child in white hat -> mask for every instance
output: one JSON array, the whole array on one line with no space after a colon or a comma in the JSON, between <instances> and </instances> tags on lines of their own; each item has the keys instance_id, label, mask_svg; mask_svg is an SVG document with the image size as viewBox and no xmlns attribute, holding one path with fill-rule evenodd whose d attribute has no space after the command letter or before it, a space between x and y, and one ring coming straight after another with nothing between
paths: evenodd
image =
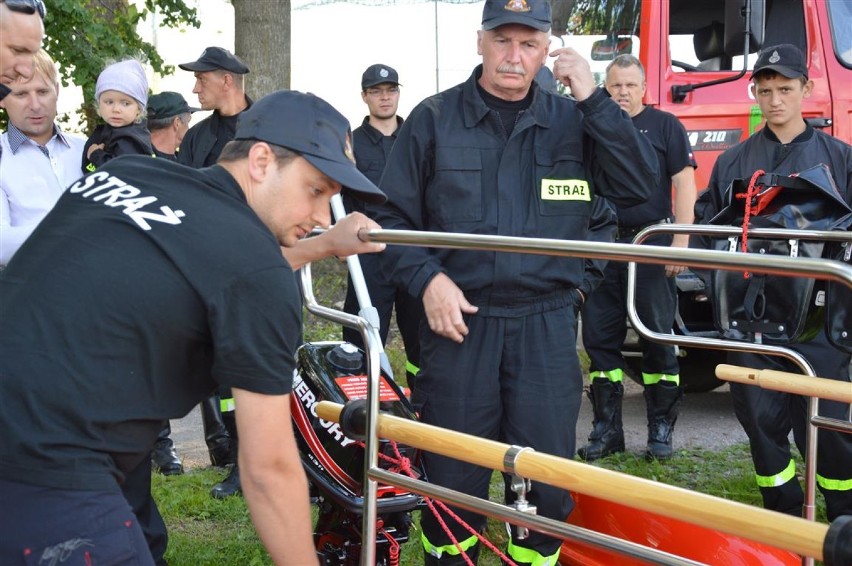
<instances>
[{"instance_id":1,"label":"child in white hat","mask_svg":"<svg viewBox=\"0 0 852 566\"><path fill-rule=\"evenodd\" d=\"M95 96L98 104L98 113L105 123L98 126L85 144L82 168L84 173L89 173L109 160L120 155L134 154L153 155L150 133L143 121L148 97L148 85L144 70L139 62L131 58L108 66L102 71L97 80Z\"/></svg>"}]
</instances>

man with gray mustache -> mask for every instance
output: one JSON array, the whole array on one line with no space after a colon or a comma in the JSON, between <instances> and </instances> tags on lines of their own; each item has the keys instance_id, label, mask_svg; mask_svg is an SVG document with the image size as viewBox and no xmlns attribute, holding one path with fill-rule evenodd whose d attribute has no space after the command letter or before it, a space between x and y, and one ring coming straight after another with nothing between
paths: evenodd
<instances>
[{"instance_id":1,"label":"man with gray mustache","mask_svg":"<svg viewBox=\"0 0 852 566\"><path fill-rule=\"evenodd\" d=\"M620 204L642 202L657 183L658 167L652 146L633 128L627 115L595 84L588 63L572 48L554 50L553 75L571 90L574 100L538 86L533 80L548 57L551 10L547 0L486 0L477 44L482 63L464 83L426 99L415 108L400 129L380 184L390 198L375 214L383 228L572 239L610 239L614 234L614 213L604 197ZM576 425L583 381L575 346L576 313L601 276L600 262L526 254L389 246L380 259L384 273L423 302L428 324L420 325L421 369L411 398L423 422L568 458L574 456ZM448 517L451 538L430 513L422 513L424 564L464 564L463 551L476 561L480 540ZM431 482L486 499L492 471L425 452L426 473ZM556 565L562 541L533 531L526 537L513 526L507 553L516 564ZM540 515L563 521L574 506L567 491L534 482L527 498ZM479 533L485 528L485 519L473 512L454 510Z\"/></svg>"}]
</instances>

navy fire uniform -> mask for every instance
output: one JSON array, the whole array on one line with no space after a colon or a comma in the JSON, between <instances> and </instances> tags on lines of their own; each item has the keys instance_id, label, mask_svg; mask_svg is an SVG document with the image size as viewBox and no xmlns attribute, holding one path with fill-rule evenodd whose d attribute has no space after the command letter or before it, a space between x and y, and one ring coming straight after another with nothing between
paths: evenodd
<instances>
[{"instance_id":1,"label":"navy fire uniform","mask_svg":"<svg viewBox=\"0 0 852 566\"><path fill-rule=\"evenodd\" d=\"M71 186L0 276L0 317L5 323L0 330L0 464L0 564L20 564L28 548L33 557L67 555L68 563L117 564L133 558L114 554L134 539L138 564L154 564L145 541L119 486L150 460L150 451L165 420L182 417L218 386L230 386L268 395L289 394L301 332L299 321L302 300L291 268L282 257L278 241L247 204L243 190L226 170L217 166L199 171L145 156L124 156L113 160ZM110 546L112 538L125 542Z\"/></svg>"},{"instance_id":2,"label":"navy fire uniform","mask_svg":"<svg viewBox=\"0 0 852 566\"><path fill-rule=\"evenodd\" d=\"M532 85L524 105L508 123L499 116L512 103L503 102L503 108L477 84L483 68L479 65L466 82L425 100L415 108L400 131L380 184L391 200L376 215L383 228L585 240L590 237L589 226L613 210L599 194L626 205L646 199L658 175L651 145L634 130L625 114L600 89L580 104ZM417 298L436 274L445 272L480 311L464 318L470 331L461 345L433 333L424 319L420 332L421 368L411 399L424 422L569 458L573 457L582 379L575 344L577 308L596 283L586 273L587 260L528 254L389 246L382 255L385 272ZM491 471L427 452L424 462L431 482L487 499ZM508 553L519 563L555 563L561 541L532 531L527 539L518 539L514 527ZM573 507L569 492L534 482L528 498L542 516L564 520ZM459 554L434 518L424 512L422 519L424 549L432 558ZM465 550L475 550L476 538L450 521L451 528ZM460 510L461 517L479 531L485 527L484 517Z\"/></svg>"},{"instance_id":3,"label":"navy fire uniform","mask_svg":"<svg viewBox=\"0 0 852 566\"><path fill-rule=\"evenodd\" d=\"M386 341L393 312L396 308L396 322L405 347L407 382L412 387L419 369L419 353L418 328L423 315L423 307L419 299L410 295L405 288L390 282L382 273L378 256L374 254L362 254L359 258L372 305L377 310L380 324L380 335L383 345ZM353 131L353 149L357 168L378 187L387 159L403 121L397 116L398 128L389 137L369 124L369 116L364 119L361 126ZM345 195L344 200L347 212L359 211L369 216L374 216L368 203ZM357 315L360 309L352 282L350 277L343 311ZM358 331L348 327L343 327L343 339L363 348L363 342Z\"/></svg>"},{"instance_id":4,"label":"navy fire uniform","mask_svg":"<svg viewBox=\"0 0 852 566\"><path fill-rule=\"evenodd\" d=\"M582 311L583 345L590 359L590 393L596 421L589 444L579 450L580 456L590 461L625 448L620 414L625 362L621 350L627 331L626 320L627 262L609 262L606 267L604 280L584 304ZM685 130L674 115L646 106L641 112L632 118L634 127L648 139L655 149L661 173L659 182L647 202L628 207L616 205L618 220L618 243L630 243L638 232L646 226L670 221L672 217L672 177L687 167L696 167ZM677 415L677 405L682 394L679 384L679 366L673 346L643 341L641 371L646 394L649 428L649 456L666 457L671 447L671 434ZM666 276L664 265L637 264L637 293L635 303L640 318L652 331L667 334L672 329L677 307L675 279ZM648 245L670 246L672 235L657 235L645 241Z\"/></svg>"},{"instance_id":5,"label":"navy fire uniform","mask_svg":"<svg viewBox=\"0 0 852 566\"><path fill-rule=\"evenodd\" d=\"M807 400L801 396L768 390L749 385L732 383L731 388L736 415L748 435L758 485L766 508L801 516L803 503L803 493L797 478L788 438L791 427L798 450L804 454L807 419ZM828 165L840 193L852 206L852 147L808 125L806 130L789 144L782 144L769 128L765 127L747 140L722 154L715 164L707 193L699 198L699 202L707 206L696 206L696 221L707 221L727 204L724 200L725 190L733 179L748 179L758 169L787 176L821 163ZM817 484L826 499L828 520L852 513L852 435L820 429L818 435ZM818 376L849 382L850 356L830 345L823 329L812 341L790 346L806 358ZM754 368L771 369L800 373L798 367L780 358L754 354L728 353L728 363ZM821 399L819 415L845 420L850 419L850 405Z\"/></svg>"}]
</instances>

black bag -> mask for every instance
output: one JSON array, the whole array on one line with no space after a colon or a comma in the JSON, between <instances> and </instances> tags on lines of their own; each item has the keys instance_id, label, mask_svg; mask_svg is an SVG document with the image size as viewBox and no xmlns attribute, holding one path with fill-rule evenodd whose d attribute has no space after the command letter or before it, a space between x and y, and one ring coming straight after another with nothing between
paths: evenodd
<instances>
[{"instance_id":1,"label":"black bag","mask_svg":"<svg viewBox=\"0 0 852 566\"><path fill-rule=\"evenodd\" d=\"M852 210L839 193L828 168L822 164L790 177L757 171L750 179L736 179L727 190L727 206L710 220L711 224L743 227L742 234L727 240L714 240L712 246L718 250L812 258L837 258L842 247L815 240L765 239L749 237L749 230L755 228L810 230L848 230L852 224ZM847 332L847 345L852 345L852 336L848 336L850 315L849 304L852 293L843 285L838 284L826 286L825 282L808 279L719 270L710 274L709 282L716 326L726 338L738 340L753 340L758 333L762 342L781 345L810 340L825 326L830 336L841 337L844 326Z\"/></svg>"},{"instance_id":2,"label":"black bag","mask_svg":"<svg viewBox=\"0 0 852 566\"><path fill-rule=\"evenodd\" d=\"M830 280L827 284L826 299L826 333L831 343L840 350L852 354L852 288ZM829 244L829 257L852 267L852 241L848 242Z\"/></svg>"}]
</instances>

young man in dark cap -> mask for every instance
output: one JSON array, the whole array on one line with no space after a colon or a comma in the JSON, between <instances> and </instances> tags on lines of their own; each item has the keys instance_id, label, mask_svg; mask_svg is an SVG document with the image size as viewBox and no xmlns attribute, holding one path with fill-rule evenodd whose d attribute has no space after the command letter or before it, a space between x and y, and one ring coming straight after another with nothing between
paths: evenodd
<instances>
[{"instance_id":1,"label":"young man in dark cap","mask_svg":"<svg viewBox=\"0 0 852 566\"><path fill-rule=\"evenodd\" d=\"M224 48L212 46L205 49L196 61L179 65L181 69L194 72L196 81L193 93L197 94L202 110L213 110L212 114L189 129L180 145L178 159L180 163L197 168L208 166L216 162L225 144L233 139L240 113L251 106L252 101L245 93L243 76L249 72L249 67L239 58ZM211 495L219 499L240 493L239 471L236 462L237 442L236 424L230 392L226 388L200 404L205 437L211 461L215 465L232 465L225 479L213 487Z\"/></svg>"},{"instance_id":2,"label":"young man in dark cap","mask_svg":"<svg viewBox=\"0 0 852 566\"><path fill-rule=\"evenodd\" d=\"M324 256L381 251L385 246L360 242L358 231L379 226L358 212L348 216L318 238L303 239L314 227L329 225L330 198L344 188L367 200L382 201L385 196L354 167L347 120L321 98L293 91L279 91L262 98L241 120L234 141L226 146L217 166L196 171L166 161L135 155L112 161L71 186L0 276L0 396L4 407L0 417L0 509L16 511L0 513L0 564L11 565L53 560L61 554L67 563L153 563L137 520L119 490L125 475L147 458L164 420L182 417L220 384L233 388L242 440L240 451L246 500L259 536L276 564L316 564L306 481L292 431L289 396L301 334L301 299L293 269Z\"/></svg>"},{"instance_id":3,"label":"young man in dark cap","mask_svg":"<svg viewBox=\"0 0 852 566\"><path fill-rule=\"evenodd\" d=\"M251 105L252 101L245 93L244 84L244 75L249 73L249 69L242 60L224 48L218 47L207 47L196 61L178 65L181 69L195 73L196 82L192 92L197 95L202 110L213 110L212 114L188 130L180 147L179 162L196 168L209 166L215 163L225 144L233 138L239 114Z\"/></svg>"},{"instance_id":4,"label":"young man in dark cap","mask_svg":"<svg viewBox=\"0 0 852 566\"><path fill-rule=\"evenodd\" d=\"M201 109L190 107L182 95L176 92L166 91L148 97L147 123L156 157L177 161L177 151L189 128L189 124L193 113Z\"/></svg>"},{"instance_id":5,"label":"young man in dark cap","mask_svg":"<svg viewBox=\"0 0 852 566\"><path fill-rule=\"evenodd\" d=\"M353 149L358 169L374 183L379 183L385 164L403 120L397 113L400 94L398 72L391 67L383 64L373 64L364 71L361 82L361 96L368 108L369 113L364 119L361 126L353 131ZM396 322L403 340L406 356L406 373L409 387L413 387L419 364L418 328L422 317L422 305L418 299L410 296L406 290L390 282L382 272L377 256L365 256L360 258L362 269L372 305L378 311L382 343L386 341L393 311L396 310ZM353 283L349 277L344 309L348 313L357 314L360 309ZM363 342L358 331L344 326L343 339L363 348ZM364 204L347 198L344 203L348 211L357 210L372 215Z\"/></svg>"},{"instance_id":6,"label":"young man in dark cap","mask_svg":"<svg viewBox=\"0 0 852 566\"><path fill-rule=\"evenodd\" d=\"M787 177L820 164L827 165L842 196L852 206L852 147L808 124L803 118L802 105L813 89L804 55L798 47L790 44L763 47L753 70L751 91L766 120L765 126L743 142L723 153L715 162L707 192L700 194L695 219L706 223L728 204L727 189L734 179L749 179L758 170ZM804 498L788 439L791 429L800 452L805 453L805 438L807 423L807 400L803 397L742 384L730 383L736 416L748 435L758 485L766 508L798 516L802 515ZM852 435L821 429L818 434L817 484L824 496L829 520L852 513ZM850 355L835 348L822 330L810 341L790 346L806 358L818 376L848 382ZM772 369L799 373L798 366L773 356L730 352L728 363L758 369ZM823 399L820 403L820 415L848 421L850 405Z\"/></svg>"},{"instance_id":7,"label":"young man in dark cap","mask_svg":"<svg viewBox=\"0 0 852 566\"><path fill-rule=\"evenodd\" d=\"M573 48L555 50L554 76L571 89L576 101L542 88L533 80L548 56L551 12L548 0L486 0L477 45L482 61L466 82L425 100L415 108L400 129L380 183L390 199L374 217L387 228L586 240L593 226L609 223L614 232L614 216L601 195L628 206L646 199L657 181L657 161L650 143L634 129L627 115L595 83L588 64ZM581 259L535 255L391 246L382 256L382 268L413 296L422 299L428 323L420 328L421 366L411 397L424 422L569 458L574 456L576 422L582 393L582 376L575 346L576 311L595 284L600 269ZM426 564L464 564L459 548L476 556L479 540L452 520L447 520L458 547L428 512L421 519ZM487 499L492 471L424 452L424 462L431 482ZM562 540L534 532L524 538L513 526L507 554L518 564L556 565ZM573 507L568 491L534 482L527 497L541 515L563 521ZM474 513L458 510L462 519L481 532L486 519Z\"/></svg>"}]
</instances>

